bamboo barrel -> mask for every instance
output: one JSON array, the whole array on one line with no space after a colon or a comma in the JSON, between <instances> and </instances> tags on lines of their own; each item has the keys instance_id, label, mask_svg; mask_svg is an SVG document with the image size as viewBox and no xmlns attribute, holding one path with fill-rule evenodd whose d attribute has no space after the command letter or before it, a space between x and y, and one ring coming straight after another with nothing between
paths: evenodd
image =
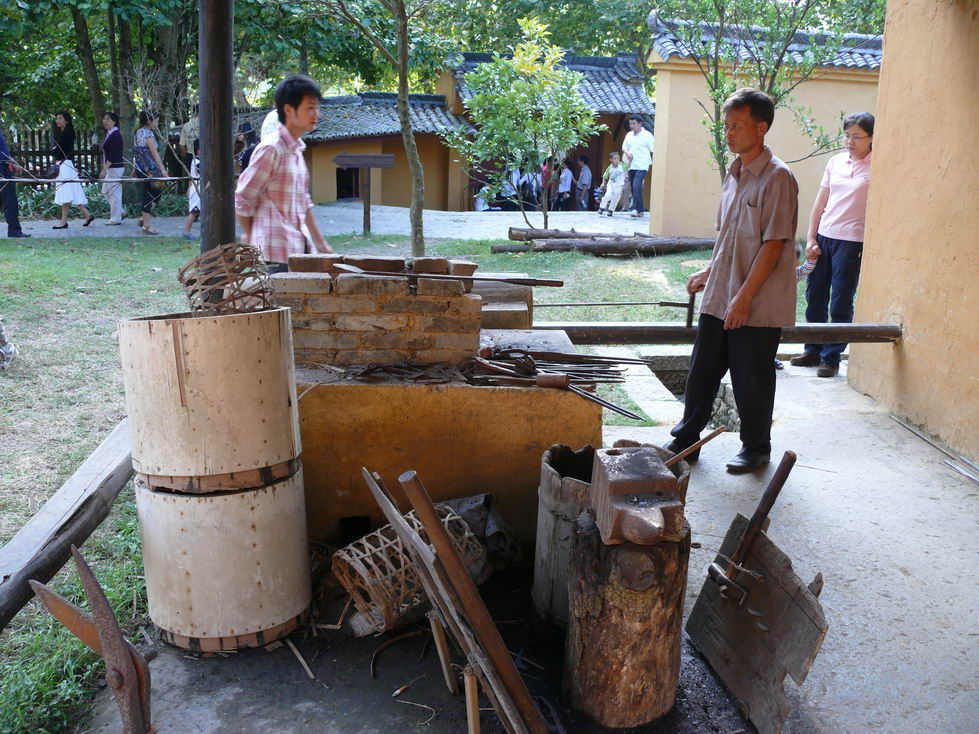
<instances>
[{"instance_id":1,"label":"bamboo barrel","mask_svg":"<svg viewBox=\"0 0 979 734\"><path fill-rule=\"evenodd\" d=\"M298 467L296 460L301 451L289 308L278 308L260 312L226 315L202 315L178 314L123 320L118 327L127 409L132 432L134 469L149 486L202 492L240 489L262 485L292 475Z\"/></svg>"},{"instance_id":2,"label":"bamboo barrel","mask_svg":"<svg viewBox=\"0 0 979 734\"><path fill-rule=\"evenodd\" d=\"M572 535L577 517L587 508L595 449L589 445L576 452L564 444L555 444L542 454L537 523L534 575L532 590L532 597L536 614L564 629L568 624L568 584L567 577L570 560Z\"/></svg>"},{"instance_id":3,"label":"bamboo barrel","mask_svg":"<svg viewBox=\"0 0 979 734\"><path fill-rule=\"evenodd\" d=\"M150 618L161 630L164 639L185 649L224 650L265 644L294 630L311 601L302 470L290 477L262 488L217 494L188 494L154 490L139 482L136 489Z\"/></svg>"}]
</instances>

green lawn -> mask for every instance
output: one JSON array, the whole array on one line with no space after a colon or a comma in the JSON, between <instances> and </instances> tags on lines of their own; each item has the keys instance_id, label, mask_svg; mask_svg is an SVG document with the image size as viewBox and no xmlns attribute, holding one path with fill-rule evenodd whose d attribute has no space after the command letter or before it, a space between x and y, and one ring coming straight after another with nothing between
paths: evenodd
<instances>
[{"instance_id":1,"label":"green lawn","mask_svg":"<svg viewBox=\"0 0 979 734\"><path fill-rule=\"evenodd\" d=\"M78 466L125 413L115 331L119 318L186 311L186 302L175 276L177 269L197 253L196 245L175 239L108 239L0 240L0 315L21 356L0 377L0 541L5 543ZM0 636L0 733L66 731L85 712L99 667L93 655L32 602ZM565 288L536 288L538 302L574 302L685 300L684 281L708 252L643 259L598 258L574 253L490 254L491 241L433 241L429 254L463 256L479 263L481 270L519 272L567 281ZM138 641L140 626L147 623L137 525L131 487L124 491L112 514L84 548L126 631ZM681 321L683 310L654 307L581 308L539 309L538 320ZM338 251L406 255L410 247L407 236L347 236L329 238ZM75 570L66 567L52 583L56 589L77 600L81 598ZM614 387L602 393L623 406L637 410L623 389ZM636 423L606 412L607 423Z\"/></svg>"}]
</instances>

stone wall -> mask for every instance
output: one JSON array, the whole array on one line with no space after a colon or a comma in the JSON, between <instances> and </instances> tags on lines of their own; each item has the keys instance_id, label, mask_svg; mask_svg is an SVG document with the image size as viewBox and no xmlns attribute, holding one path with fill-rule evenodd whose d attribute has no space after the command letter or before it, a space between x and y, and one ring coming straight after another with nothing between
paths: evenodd
<instances>
[{"instance_id":1,"label":"stone wall","mask_svg":"<svg viewBox=\"0 0 979 734\"><path fill-rule=\"evenodd\" d=\"M404 361L455 365L475 355L479 346L481 297L464 293L460 281L418 279L417 286L410 285L407 275L375 276L313 272L288 272L272 275L278 304L292 308L293 345L297 364L353 365L358 364L394 364Z\"/></svg>"}]
</instances>

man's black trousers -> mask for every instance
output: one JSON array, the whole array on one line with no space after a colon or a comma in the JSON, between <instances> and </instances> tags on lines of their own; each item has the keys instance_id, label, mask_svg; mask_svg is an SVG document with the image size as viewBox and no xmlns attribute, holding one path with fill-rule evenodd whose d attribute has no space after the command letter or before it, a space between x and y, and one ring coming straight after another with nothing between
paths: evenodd
<instances>
[{"instance_id":1,"label":"man's black trousers","mask_svg":"<svg viewBox=\"0 0 979 734\"><path fill-rule=\"evenodd\" d=\"M685 404L683 420L670 432L681 444L689 445L699 440L701 431L707 426L722 377L730 370L735 399L741 422L741 439L745 449L767 453L772 449L770 435L776 383L774 362L779 344L781 329L777 327L744 327L724 331L723 320L701 313L685 390Z\"/></svg>"}]
</instances>

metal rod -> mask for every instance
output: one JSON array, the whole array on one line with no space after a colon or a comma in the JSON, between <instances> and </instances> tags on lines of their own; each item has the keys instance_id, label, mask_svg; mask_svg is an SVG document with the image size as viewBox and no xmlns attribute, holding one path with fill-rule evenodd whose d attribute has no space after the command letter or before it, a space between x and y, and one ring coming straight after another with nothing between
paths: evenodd
<instances>
[{"instance_id":1,"label":"metal rod","mask_svg":"<svg viewBox=\"0 0 979 734\"><path fill-rule=\"evenodd\" d=\"M601 302L579 303L543 303L533 302L534 309L541 308L574 307L626 306L652 306L688 308L688 303L684 302L664 301L659 301L655 302Z\"/></svg>"},{"instance_id":2,"label":"metal rod","mask_svg":"<svg viewBox=\"0 0 979 734\"><path fill-rule=\"evenodd\" d=\"M979 476L975 475L955 462L947 459L942 462L954 470L978 483L979 483Z\"/></svg>"},{"instance_id":3,"label":"metal rod","mask_svg":"<svg viewBox=\"0 0 979 734\"><path fill-rule=\"evenodd\" d=\"M939 445L919 430L905 422L892 415L889 415L893 420L929 444L936 449L943 453L951 459L956 460L957 458L954 454Z\"/></svg>"},{"instance_id":4,"label":"metal rod","mask_svg":"<svg viewBox=\"0 0 979 734\"><path fill-rule=\"evenodd\" d=\"M563 330L575 345L643 345L666 344L693 344L696 338L697 326L687 328L683 323L669 322L650 323L636 322L555 322L534 322L532 329L537 330ZM780 341L784 343L875 343L898 342L903 336L903 327L897 324L857 323L798 323L793 326L782 327Z\"/></svg>"}]
</instances>

